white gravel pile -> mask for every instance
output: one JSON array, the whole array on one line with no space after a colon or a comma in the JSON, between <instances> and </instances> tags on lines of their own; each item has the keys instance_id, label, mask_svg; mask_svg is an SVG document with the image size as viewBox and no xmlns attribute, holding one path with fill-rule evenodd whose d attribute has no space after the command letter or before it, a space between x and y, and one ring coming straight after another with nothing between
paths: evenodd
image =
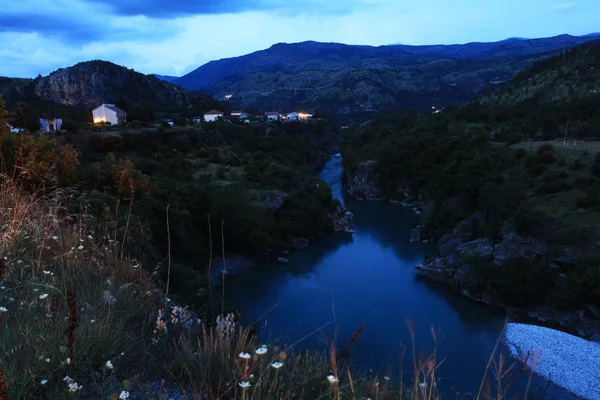
<instances>
[{"instance_id":1,"label":"white gravel pile","mask_svg":"<svg viewBox=\"0 0 600 400\"><path fill-rule=\"evenodd\" d=\"M531 354L527 364L537 374L544 378L551 378L553 383L584 399L591 400L600 400L600 344L596 343L559 331L539 326L515 323L509 323L505 330L505 341L513 356L523 362L529 350Z\"/></svg>"}]
</instances>

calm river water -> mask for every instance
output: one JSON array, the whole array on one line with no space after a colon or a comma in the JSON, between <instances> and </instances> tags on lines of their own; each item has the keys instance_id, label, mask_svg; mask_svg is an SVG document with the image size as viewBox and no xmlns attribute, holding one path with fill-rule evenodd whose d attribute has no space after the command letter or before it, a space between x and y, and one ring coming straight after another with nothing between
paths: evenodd
<instances>
[{"instance_id":1,"label":"calm river water","mask_svg":"<svg viewBox=\"0 0 600 400\"><path fill-rule=\"evenodd\" d=\"M414 327L417 353L430 354L434 346L431 330L439 332L437 347L438 359L446 359L438 371L440 386L447 398L455 399L453 392L477 393L488 359L502 330L506 318L501 311L472 302L443 285L424 280L417 276L414 266L422 262L424 256L437 253L435 246L421 243L409 243L408 236L417 218L410 209L386 204L360 202L346 197L341 188L341 157L331 158L319 176L332 187L334 196L342 201L353 213L357 232L330 235L316 239L308 250L291 254L289 263L262 266L231 277L226 284L229 300L241 311L244 322L257 322L259 333L264 340L277 338L292 343L308 335L297 347L325 349L334 332L334 308L339 348L343 347L364 320L365 327L353 348L352 357L358 367L397 376L402 344L413 350L407 320ZM550 386L547 398L568 399L572 397ZM413 361L408 358L405 364L409 368ZM542 379L534 379L534 383L543 384ZM522 378L517 384L522 387L525 383Z\"/></svg>"}]
</instances>

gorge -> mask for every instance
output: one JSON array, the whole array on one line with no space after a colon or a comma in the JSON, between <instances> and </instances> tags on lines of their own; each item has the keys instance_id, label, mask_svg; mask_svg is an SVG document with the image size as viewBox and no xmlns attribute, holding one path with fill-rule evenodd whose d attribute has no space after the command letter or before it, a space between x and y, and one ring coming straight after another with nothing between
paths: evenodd
<instances>
[{"instance_id":1,"label":"gorge","mask_svg":"<svg viewBox=\"0 0 600 400\"><path fill-rule=\"evenodd\" d=\"M325 350L337 329L338 347L342 348L362 322L366 325L352 349L352 358L360 369L398 378L401 343L406 346L405 365L411 368L411 338L407 321L414 330L417 354L429 354L435 346L430 329L438 332L437 351L439 360L445 360L439 369L440 389L447 395L457 391L464 395L477 392L489 357L502 333L505 317L502 310L472 302L444 285L419 278L414 267L422 262L423 258L436 253L435 246L425 243L410 243L408 236L417 220L413 210L401 206L355 200L343 192L341 182L341 158L337 156L329 161L319 176L331 186L334 194L354 215L356 232L335 234L319 238L306 250L289 255L290 262L276 265L264 265L232 276L225 283L226 298L242 313L242 321L255 324L260 338L271 343L278 338L287 343L299 342L298 347ZM555 399L569 399L571 395L551 385L547 391ZM528 377L522 376L514 388L517 392L525 387ZM534 377L534 383L543 388L547 385L543 377ZM500 345L502 354L508 354L508 350Z\"/></svg>"}]
</instances>

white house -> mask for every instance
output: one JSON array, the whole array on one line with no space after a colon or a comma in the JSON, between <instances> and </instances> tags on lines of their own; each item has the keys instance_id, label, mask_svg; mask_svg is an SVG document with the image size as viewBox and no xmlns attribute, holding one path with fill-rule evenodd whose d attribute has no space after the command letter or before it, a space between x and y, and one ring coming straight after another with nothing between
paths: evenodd
<instances>
[{"instance_id":1,"label":"white house","mask_svg":"<svg viewBox=\"0 0 600 400\"><path fill-rule=\"evenodd\" d=\"M290 120L295 120L306 119L312 117L312 114L310 114L299 112L294 112L287 114L287 119Z\"/></svg>"},{"instance_id":2,"label":"white house","mask_svg":"<svg viewBox=\"0 0 600 400\"><path fill-rule=\"evenodd\" d=\"M174 126L174 122L170 119L165 119L164 122L165 122L171 126L172 127Z\"/></svg>"},{"instance_id":3,"label":"white house","mask_svg":"<svg viewBox=\"0 0 600 400\"><path fill-rule=\"evenodd\" d=\"M204 120L207 122L212 122L216 121L220 118L222 118L224 117L224 113L213 109L209 111L204 114Z\"/></svg>"},{"instance_id":4,"label":"white house","mask_svg":"<svg viewBox=\"0 0 600 400\"><path fill-rule=\"evenodd\" d=\"M40 122L41 127L43 132L51 132L60 131L62 128L62 119L56 118L48 119L40 118L39 122Z\"/></svg>"},{"instance_id":5,"label":"white house","mask_svg":"<svg viewBox=\"0 0 600 400\"><path fill-rule=\"evenodd\" d=\"M268 120L278 120L280 119L280 115L278 111L268 111L264 114L266 115Z\"/></svg>"},{"instance_id":6,"label":"white house","mask_svg":"<svg viewBox=\"0 0 600 400\"><path fill-rule=\"evenodd\" d=\"M232 111L231 114L232 117L235 117L240 119L241 120L247 119L248 118L248 114L246 112L242 111Z\"/></svg>"},{"instance_id":7,"label":"white house","mask_svg":"<svg viewBox=\"0 0 600 400\"><path fill-rule=\"evenodd\" d=\"M127 113L124 111L118 108L113 104L103 104L93 110L93 119L94 123L107 123L109 122L113 125L117 125L126 122L127 118Z\"/></svg>"}]
</instances>

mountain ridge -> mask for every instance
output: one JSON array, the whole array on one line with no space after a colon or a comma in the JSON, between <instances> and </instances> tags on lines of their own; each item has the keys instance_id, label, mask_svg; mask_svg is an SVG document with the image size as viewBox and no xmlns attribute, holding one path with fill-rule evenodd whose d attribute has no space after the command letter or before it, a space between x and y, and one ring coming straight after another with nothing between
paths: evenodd
<instances>
[{"instance_id":1,"label":"mountain ridge","mask_svg":"<svg viewBox=\"0 0 600 400\"><path fill-rule=\"evenodd\" d=\"M266 49L241 56L212 61L172 82L191 90L201 91L220 99L230 95L230 101L262 109L320 108L333 114L344 115L398 108L419 108L445 105L468 100L483 90L509 80L534 62L572 46L593 40L594 36L582 37L567 35L560 35L550 38L517 40L513 39L489 43L474 42L460 45L442 45L412 46L404 45L370 46L308 41L297 43L277 43Z\"/></svg>"}]
</instances>

